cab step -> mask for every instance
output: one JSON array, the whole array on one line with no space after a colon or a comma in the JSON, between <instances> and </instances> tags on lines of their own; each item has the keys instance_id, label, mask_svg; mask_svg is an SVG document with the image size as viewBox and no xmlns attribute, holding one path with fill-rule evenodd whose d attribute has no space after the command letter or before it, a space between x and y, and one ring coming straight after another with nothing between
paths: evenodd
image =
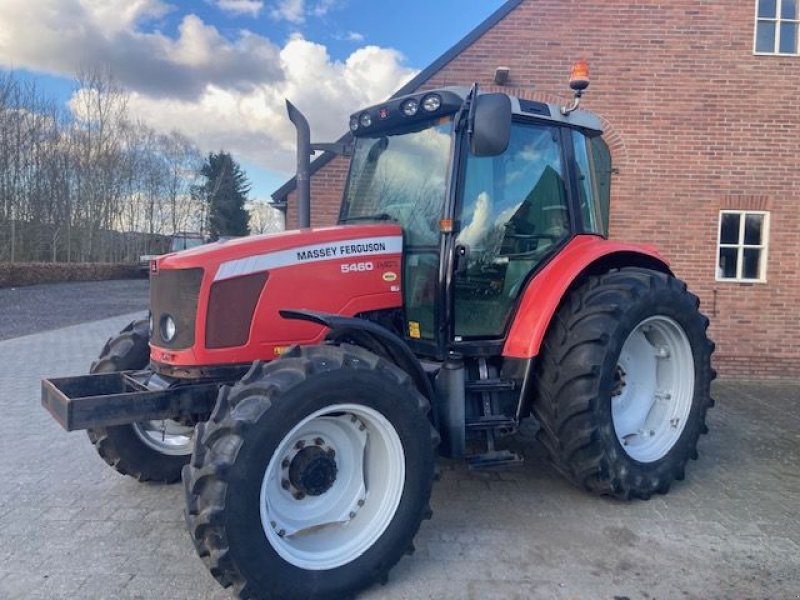
<instances>
[{"instance_id":1,"label":"cab step","mask_svg":"<svg viewBox=\"0 0 800 600\"><path fill-rule=\"evenodd\" d=\"M522 456L514 452L507 450L494 450L485 453L467 456L465 460L470 470L478 470L501 469L519 466L523 464L524 460Z\"/></svg>"}]
</instances>

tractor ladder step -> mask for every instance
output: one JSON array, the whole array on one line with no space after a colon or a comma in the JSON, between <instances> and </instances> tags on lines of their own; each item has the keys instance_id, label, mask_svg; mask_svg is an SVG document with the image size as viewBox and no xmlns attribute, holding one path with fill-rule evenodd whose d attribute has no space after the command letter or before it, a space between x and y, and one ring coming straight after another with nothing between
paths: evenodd
<instances>
[{"instance_id":1,"label":"tractor ladder step","mask_svg":"<svg viewBox=\"0 0 800 600\"><path fill-rule=\"evenodd\" d=\"M468 456L465 459L469 469L474 470L503 469L522 465L524 461L522 457L517 453L506 450L494 450L485 453Z\"/></svg>"},{"instance_id":2,"label":"tractor ladder step","mask_svg":"<svg viewBox=\"0 0 800 600\"><path fill-rule=\"evenodd\" d=\"M466 392L471 393L484 393L504 391L511 391L516 389L516 384L514 381L498 379L482 379L478 380L467 381L465 385Z\"/></svg>"},{"instance_id":3,"label":"tractor ladder step","mask_svg":"<svg viewBox=\"0 0 800 600\"><path fill-rule=\"evenodd\" d=\"M510 432L517 429L517 424L515 420L499 415L491 415L489 416L484 416L471 420L467 420L465 425L467 430L500 430L503 432Z\"/></svg>"}]
</instances>

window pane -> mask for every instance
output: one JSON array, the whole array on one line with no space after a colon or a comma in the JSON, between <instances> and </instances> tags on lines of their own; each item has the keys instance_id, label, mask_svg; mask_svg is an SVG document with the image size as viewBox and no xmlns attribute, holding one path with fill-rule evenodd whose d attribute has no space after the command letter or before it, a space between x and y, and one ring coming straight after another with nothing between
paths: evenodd
<instances>
[{"instance_id":1,"label":"window pane","mask_svg":"<svg viewBox=\"0 0 800 600\"><path fill-rule=\"evenodd\" d=\"M797 4L797 0L783 0L781 8L781 17L784 19L791 19L793 20L798 18Z\"/></svg>"},{"instance_id":2,"label":"window pane","mask_svg":"<svg viewBox=\"0 0 800 600\"><path fill-rule=\"evenodd\" d=\"M742 278L747 279L760 279L760 261L761 249L744 249Z\"/></svg>"},{"instance_id":3,"label":"window pane","mask_svg":"<svg viewBox=\"0 0 800 600\"><path fill-rule=\"evenodd\" d=\"M759 21L757 27L756 52L774 52L775 44L775 22Z\"/></svg>"},{"instance_id":4,"label":"window pane","mask_svg":"<svg viewBox=\"0 0 800 600\"><path fill-rule=\"evenodd\" d=\"M586 136L577 132L572 133L579 187L578 191L584 229L594 233L604 234L605 230L601 220L601 212L595 187L596 183L592 178L592 168L591 170Z\"/></svg>"},{"instance_id":5,"label":"window pane","mask_svg":"<svg viewBox=\"0 0 800 600\"><path fill-rule=\"evenodd\" d=\"M723 213L721 218L720 233L720 243L725 244L739 244L739 237L740 219L741 215L737 214Z\"/></svg>"},{"instance_id":6,"label":"window pane","mask_svg":"<svg viewBox=\"0 0 800 600\"><path fill-rule=\"evenodd\" d=\"M764 18L776 18L776 0L759 0L758 16Z\"/></svg>"},{"instance_id":7,"label":"window pane","mask_svg":"<svg viewBox=\"0 0 800 600\"><path fill-rule=\"evenodd\" d=\"M744 243L747 245L761 245L762 243L763 215L757 214L748 214L745 218L745 222Z\"/></svg>"},{"instance_id":8,"label":"window pane","mask_svg":"<svg viewBox=\"0 0 800 600\"><path fill-rule=\"evenodd\" d=\"M610 189L612 169L611 155L608 147L600 135L591 139L594 165L598 191L602 223L604 227L604 234L608 236L610 205Z\"/></svg>"},{"instance_id":9,"label":"window pane","mask_svg":"<svg viewBox=\"0 0 800 600\"><path fill-rule=\"evenodd\" d=\"M798 26L797 23L782 22L780 27L781 35L779 52L793 54L797 53L797 30Z\"/></svg>"},{"instance_id":10,"label":"window pane","mask_svg":"<svg viewBox=\"0 0 800 600\"><path fill-rule=\"evenodd\" d=\"M566 189L561 161L561 149L555 128L541 125L524 125L516 123L512 125L511 139L505 154L493 157L478 157L470 155L467 160L464 189L459 218L460 227L457 242L468 247L466 268L455 276L455 334L466 337L494 337L502 335L508 317L524 285L526 276L542 262L551 256L570 232Z\"/></svg>"},{"instance_id":11,"label":"window pane","mask_svg":"<svg viewBox=\"0 0 800 600\"><path fill-rule=\"evenodd\" d=\"M720 278L736 278L737 272L737 258L738 250L735 248L720 248L718 272Z\"/></svg>"}]
</instances>

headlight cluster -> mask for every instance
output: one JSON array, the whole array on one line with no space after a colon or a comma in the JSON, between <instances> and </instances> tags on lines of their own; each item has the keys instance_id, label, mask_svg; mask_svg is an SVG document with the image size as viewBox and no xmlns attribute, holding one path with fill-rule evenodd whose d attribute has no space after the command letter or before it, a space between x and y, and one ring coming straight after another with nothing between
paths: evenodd
<instances>
[{"instance_id":1,"label":"headlight cluster","mask_svg":"<svg viewBox=\"0 0 800 600\"><path fill-rule=\"evenodd\" d=\"M160 332L163 340L168 343L173 341L177 333L177 328L175 320L171 315L166 314L161 317L160 324Z\"/></svg>"},{"instance_id":2,"label":"headlight cluster","mask_svg":"<svg viewBox=\"0 0 800 600\"><path fill-rule=\"evenodd\" d=\"M414 117L420 112L432 114L439 110L442 106L443 102L442 97L436 93L430 93L421 97L414 97L404 100L400 105L400 112L406 117ZM366 111L358 115L350 118L350 130L354 133L360 129L366 129L372 126L374 122L373 116L370 112ZM378 117L380 121L388 118L390 114L389 109L384 107L378 111Z\"/></svg>"}]
</instances>

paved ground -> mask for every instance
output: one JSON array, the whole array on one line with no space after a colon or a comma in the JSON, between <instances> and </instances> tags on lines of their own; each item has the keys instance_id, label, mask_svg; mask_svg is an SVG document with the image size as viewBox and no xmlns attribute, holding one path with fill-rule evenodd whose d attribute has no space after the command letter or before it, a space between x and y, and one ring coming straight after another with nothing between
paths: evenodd
<instances>
[{"instance_id":1,"label":"paved ground","mask_svg":"<svg viewBox=\"0 0 800 600\"><path fill-rule=\"evenodd\" d=\"M709 415L713 434L702 439L700 461L691 465L685 482L675 486L669 495L646 502L622 503L587 496L566 484L539 460L538 448L522 440L530 459L518 472L473 475L459 465L447 464L433 497L434 519L425 523L416 541L417 554L404 558L391 574L389 585L369 590L363 598L449 598L462 599L557 598L625 599L682 598L800 598L800 421L800 385L741 383L716 385L717 408ZM133 317L126 316L0 342L4 417L0 422L0 598L126 598L219 599L231 597L206 573L184 529L180 488L138 484L113 472L97 457L83 433L65 434L39 406L38 383L42 376L84 372L103 341Z\"/></svg>"},{"instance_id":2,"label":"paved ground","mask_svg":"<svg viewBox=\"0 0 800 600\"><path fill-rule=\"evenodd\" d=\"M13 288L0 288L0 340L7 339L128 313L138 310L146 310L149 290L149 280L144 279L46 284Z\"/></svg>"}]
</instances>

